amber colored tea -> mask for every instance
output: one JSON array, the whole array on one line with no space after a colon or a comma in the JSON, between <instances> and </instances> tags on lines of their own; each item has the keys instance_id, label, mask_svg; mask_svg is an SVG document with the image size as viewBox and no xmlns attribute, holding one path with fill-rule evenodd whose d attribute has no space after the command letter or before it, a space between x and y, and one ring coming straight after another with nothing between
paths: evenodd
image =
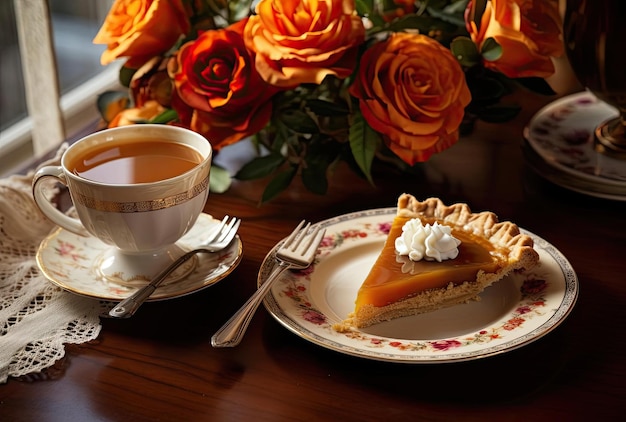
<instances>
[{"instance_id":1,"label":"amber colored tea","mask_svg":"<svg viewBox=\"0 0 626 422\"><path fill-rule=\"evenodd\" d=\"M155 182L175 177L189 171L201 162L203 158L200 153L191 147L179 143L155 140L133 140L101 144L89 150L69 163L68 167L75 174L87 179L107 184L130 184Z\"/></svg>"}]
</instances>

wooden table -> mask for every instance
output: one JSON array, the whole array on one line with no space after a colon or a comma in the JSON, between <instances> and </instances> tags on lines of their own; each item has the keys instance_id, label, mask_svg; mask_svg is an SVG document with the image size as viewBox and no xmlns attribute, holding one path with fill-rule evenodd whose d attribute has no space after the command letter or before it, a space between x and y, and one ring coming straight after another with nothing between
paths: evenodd
<instances>
[{"instance_id":1,"label":"wooden table","mask_svg":"<svg viewBox=\"0 0 626 422\"><path fill-rule=\"evenodd\" d=\"M626 203L586 197L549 184L526 167L520 148L522 126L547 99L522 95L523 112L514 122L498 125L479 124L474 133L424 166L424 176L408 177L378 168L375 188L340 166L327 196L315 196L298 185L271 203L258 207L263 181L238 183L226 195L211 194L205 210L215 216L236 215L244 219L240 231L245 254L238 268L219 284L189 296L163 302L147 303L132 320L102 320L103 328L97 342L67 347L67 356L43 375L12 379L0 387L0 418L5 421L32 420L60 421L213 420L502 420L537 421L612 420L626 410L626 281L624 260L626 249ZM230 349L213 349L209 338L255 290L258 270L267 252L303 218L317 221L352 211L392 206L401 192L409 192L421 198L437 195L447 203L465 201L475 210L489 210L537 234L556 246L569 260L579 276L580 297L572 313L555 331L524 347L492 357L454 364L398 364L353 357L314 345L286 330L261 306L240 346Z\"/></svg>"}]
</instances>

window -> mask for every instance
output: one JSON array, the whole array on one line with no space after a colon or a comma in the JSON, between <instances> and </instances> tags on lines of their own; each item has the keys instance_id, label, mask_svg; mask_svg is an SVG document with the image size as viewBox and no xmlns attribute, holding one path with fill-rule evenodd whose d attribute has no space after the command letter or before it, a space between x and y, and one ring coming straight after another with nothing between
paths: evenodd
<instances>
[{"instance_id":1,"label":"window","mask_svg":"<svg viewBox=\"0 0 626 422\"><path fill-rule=\"evenodd\" d=\"M48 0L55 53L60 92L62 96L61 105L67 136L71 138L89 125L94 123L98 117L95 100L98 93L117 85L117 66L102 66L99 61L100 55L105 47L101 45L94 45L92 41L110 8L112 0ZM3 41L0 46L0 176L7 175L33 157L32 143L29 135L30 123L27 117L27 109L20 57L14 1L23 0L2 0L0 4L0 35Z\"/></svg>"}]
</instances>

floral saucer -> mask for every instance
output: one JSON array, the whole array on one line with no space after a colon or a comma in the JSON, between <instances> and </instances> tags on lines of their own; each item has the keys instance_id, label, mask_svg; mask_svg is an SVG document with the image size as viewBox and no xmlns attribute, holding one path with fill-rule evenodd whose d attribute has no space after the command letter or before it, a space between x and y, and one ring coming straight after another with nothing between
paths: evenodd
<instances>
[{"instance_id":1,"label":"floral saucer","mask_svg":"<svg viewBox=\"0 0 626 422\"><path fill-rule=\"evenodd\" d=\"M547 163L542 157L537 154L527 141L523 141L522 146L522 151L526 160L526 164L535 172L545 179L553 183L566 189L590 196L617 201L626 201L626 186L621 187L607 184L602 184L575 176L569 173L564 172Z\"/></svg>"},{"instance_id":2,"label":"floral saucer","mask_svg":"<svg viewBox=\"0 0 626 422\"><path fill-rule=\"evenodd\" d=\"M579 180L594 183L600 186L608 186L622 188L626 188L626 161L617 159L598 152L594 149L594 131L597 125L618 115L618 110L599 100L591 92L582 92L570 95L553 102L541 109L530 121L524 131L524 136L534 151L549 165L555 169Z\"/></svg>"},{"instance_id":3,"label":"floral saucer","mask_svg":"<svg viewBox=\"0 0 626 422\"><path fill-rule=\"evenodd\" d=\"M326 234L313 265L306 270L288 272L277 281L263 303L273 317L288 329L308 341L339 352L364 358L405 363L436 363L464 361L491 356L527 345L550 332L563 322L574 306L578 293L577 276L566 258L553 246L538 236L523 230L534 239L536 249L540 256L540 264L531 271L511 275L489 287L480 295L482 300L411 317L402 318L363 329L340 333L332 328L333 324L343 321L353 309L357 291L383 245L396 212L396 208L385 208L347 214L317 223L326 228ZM274 254L280 243L266 256L259 272L258 283L262 284L274 266Z\"/></svg>"},{"instance_id":4,"label":"floral saucer","mask_svg":"<svg viewBox=\"0 0 626 422\"><path fill-rule=\"evenodd\" d=\"M106 280L97 270L99 258L110 246L93 237L83 237L59 228L42 241L36 256L38 266L46 278L63 289L81 295L104 300L117 301L124 299L137 290L138 286L126 286ZM238 235L229 248L217 253L196 255L198 261L192 271L180 280L159 286L148 300L152 301L168 299L192 293L212 285L226 277L238 266L243 252L241 240ZM201 214L192 228L177 244L184 250L190 250L203 241L206 234L212 227L221 222L206 214Z\"/></svg>"}]
</instances>

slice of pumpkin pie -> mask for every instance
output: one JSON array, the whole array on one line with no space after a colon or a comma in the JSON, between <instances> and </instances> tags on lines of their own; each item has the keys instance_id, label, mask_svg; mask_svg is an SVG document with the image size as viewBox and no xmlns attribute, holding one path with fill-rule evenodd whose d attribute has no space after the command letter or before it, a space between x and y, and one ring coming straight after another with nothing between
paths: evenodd
<instances>
[{"instance_id":1,"label":"slice of pumpkin pie","mask_svg":"<svg viewBox=\"0 0 626 422\"><path fill-rule=\"evenodd\" d=\"M457 304L479 299L478 294L491 284L503 278L514 270L529 269L538 263L539 255L533 248L533 241L530 236L522 234L517 226L510 222L499 222L495 214L490 212L472 213L467 204L444 205L438 198L431 198L421 202L409 194L402 194L398 200L398 208L387 239L381 252L359 290L356 299L355 308L346 321L335 326L338 331L344 331L354 327L362 328L388 320L432 311Z\"/></svg>"}]
</instances>

